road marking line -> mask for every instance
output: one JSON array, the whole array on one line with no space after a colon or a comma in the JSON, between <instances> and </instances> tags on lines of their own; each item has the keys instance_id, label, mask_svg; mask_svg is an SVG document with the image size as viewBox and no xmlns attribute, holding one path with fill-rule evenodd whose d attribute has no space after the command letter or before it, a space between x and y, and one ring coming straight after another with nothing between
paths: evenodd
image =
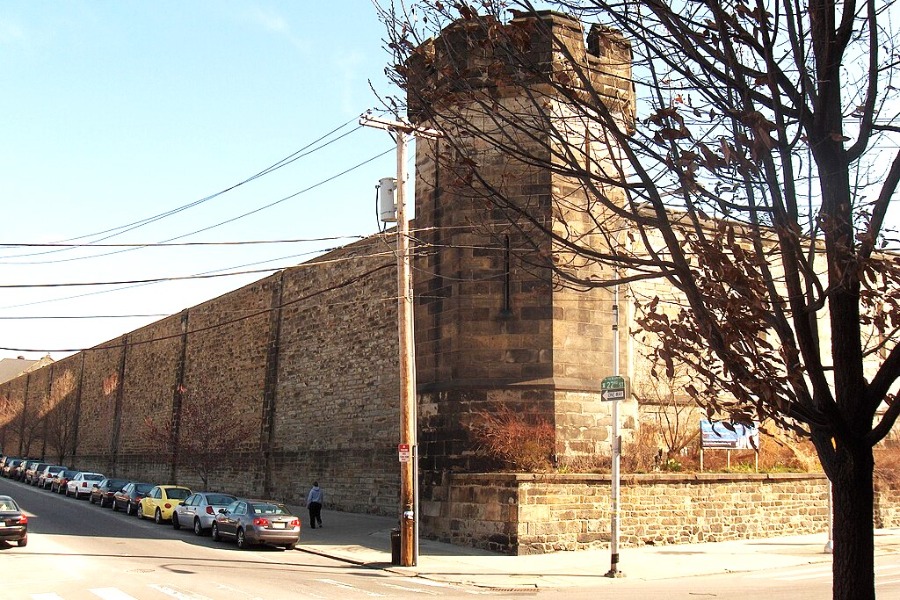
<instances>
[{"instance_id":1,"label":"road marking line","mask_svg":"<svg viewBox=\"0 0 900 600\"><path fill-rule=\"evenodd\" d=\"M453 586L448 583L419 578L408 578L407 581L409 583L425 586L447 588Z\"/></svg>"},{"instance_id":2,"label":"road marking line","mask_svg":"<svg viewBox=\"0 0 900 600\"><path fill-rule=\"evenodd\" d=\"M831 564L824 567L818 567L798 569L783 572L773 573L770 571L762 571L749 574L745 577L753 579L780 579L789 578L795 576L809 576L810 573L817 573L812 576L818 576L824 573L831 573L832 569Z\"/></svg>"},{"instance_id":3,"label":"road marking line","mask_svg":"<svg viewBox=\"0 0 900 600\"><path fill-rule=\"evenodd\" d=\"M55 593L44 593L40 594L34 594L30 596L34 600L63 600L63 597Z\"/></svg>"},{"instance_id":4,"label":"road marking line","mask_svg":"<svg viewBox=\"0 0 900 600\"><path fill-rule=\"evenodd\" d=\"M191 592L184 592L165 585L155 584L151 584L149 587L165 595L182 600L212 600L205 596Z\"/></svg>"},{"instance_id":5,"label":"road marking line","mask_svg":"<svg viewBox=\"0 0 900 600\"><path fill-rule=\"evenodd\" d=\"M413 592L417 594L424 594L428 595L437 596L441 593L434 591L428 590L424 590L420 588L409 587L401 585L394 584L381 582L381 585L392 589Z\"/></svg>"},{"instance_id":6,"label":"road marking line","mask_svg":"<svg viewBox=\"0 0 900 600\"><path fill-rule=\"evenodd\" d=\"M383 595L376 592L371 592L357 587L352 585L347 584L331 579L316 579L316 581L344 589L353 590L361 592L369 596L376 597L383 597Z\"/></svg>"},{"instance_id":7,"label":"road marking line","mask_svg":"<svg viewBox=\"0 0 900 600\"><path fill-rule=\"evenodd\" d=\"M95 588L87 590L93 594L104 600L137 600L136 598L116 588Z\"/></svg>"}]
</instances>

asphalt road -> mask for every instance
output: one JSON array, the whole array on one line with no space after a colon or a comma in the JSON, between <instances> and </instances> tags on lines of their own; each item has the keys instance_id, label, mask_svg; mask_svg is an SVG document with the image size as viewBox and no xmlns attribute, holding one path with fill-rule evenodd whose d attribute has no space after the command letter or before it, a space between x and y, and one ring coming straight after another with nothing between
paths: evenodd
<instances>
[{"instance_id":1,"label":"asphalt road","mask_svg":"<svg viewBox=\"0 0 900 600\"><path fill-rule=\"evenodd\" d=\"M29 543L24 549L0 542L4 576L0 591L2 600L98 600L172 600L275 600L295 598L377 597L391 598L458 597L493 593L395 575L376 569L369 569L298 551L264 548L242 551L229 543L212 541L209 536L196 537L191 530L175 530L169 525L160 525L99 506L0 478L0 494L12 495L29 514Z\"/></svg>"}]
</instances>

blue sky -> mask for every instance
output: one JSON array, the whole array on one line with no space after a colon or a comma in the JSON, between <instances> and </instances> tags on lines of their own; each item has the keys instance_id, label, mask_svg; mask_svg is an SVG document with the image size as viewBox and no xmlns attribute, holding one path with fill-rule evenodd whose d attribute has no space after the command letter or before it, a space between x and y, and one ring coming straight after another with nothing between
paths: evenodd
<instances>
[{"instance_id":1,"label":"blue sky","mask_svg":"<svg viewBox=\"0 0 900 600\"><path fill-rule=\"evenodd\" d=\"M186 276L217 271L276 269L302 262L320 252L379 230L373 202L378 178L395 175L394 143L385 131L356 127L360 113L380 106L369 86L390 93L382 71L390 56L382 49L383 29L369 0L342 0L336 3L278 0L263 3L222 0L179 2L70 1L60 2L15 0L0 4L0 58L2 133L0 140L0 194L3 210L2 245L58 242L144 244L176 239L181 242L233 242L255 240L321 240L302 243L136 249L0 247L0 285L117 281ZM0 288L0 356L62 357L78 349L93 346L141 326L266 276L262 274L135 286ZM206 198L239 183L332 132L330 144L246 184L154 222L126 227ZM150 315L109 319L102 315Z\"/></svg>"}]
</instances>

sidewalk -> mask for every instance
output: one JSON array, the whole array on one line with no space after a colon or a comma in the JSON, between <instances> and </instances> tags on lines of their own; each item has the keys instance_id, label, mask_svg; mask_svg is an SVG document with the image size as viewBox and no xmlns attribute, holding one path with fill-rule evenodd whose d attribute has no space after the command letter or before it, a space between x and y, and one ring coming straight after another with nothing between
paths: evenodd
<instances>
[{"instance_id":1,"label":"sidewalk","mask_svg":"<svg viewBox=\"0 0 900 600\"><path fill-rule=\"evenodd\" d=\"M593 585L610 580L604 576L611 568L609 549L522 556L507 556L420 538L418 564L412 568L391 565L390 531L396 524L396 519L360 514L324 511L324 528L310 529L305 518L299 550L358 564L438 581L494 588L556 588ZM773 538L686 545L648 546L638 548L620 547L618 571L630 580L653 580L779 568L831 562L831 555L824 552L827 537L824 533ZM900 529L875 530L876 554L900 553ZM296 513L305 516L305 510Z\"/></svg>"}]
</instances>

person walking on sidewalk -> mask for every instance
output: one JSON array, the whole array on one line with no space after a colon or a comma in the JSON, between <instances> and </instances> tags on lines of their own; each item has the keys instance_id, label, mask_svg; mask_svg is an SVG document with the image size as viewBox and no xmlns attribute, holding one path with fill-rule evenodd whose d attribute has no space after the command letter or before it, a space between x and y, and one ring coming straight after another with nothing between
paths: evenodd
<instances>
[{"instance_id":1,"label":"person walking on sidewalk","mask_svg":"<svg viewBox=\"0 0 900 600\"><path fill-rule=\"evenodd\" d=\"M322 527L321 511L324 500L324 492L319 486L318 482L314 482L313 486L310 490L307 497L306 504L309 511L310 521L310 526L313 530L317 526Z\"/></svg>"}]
</instances>

